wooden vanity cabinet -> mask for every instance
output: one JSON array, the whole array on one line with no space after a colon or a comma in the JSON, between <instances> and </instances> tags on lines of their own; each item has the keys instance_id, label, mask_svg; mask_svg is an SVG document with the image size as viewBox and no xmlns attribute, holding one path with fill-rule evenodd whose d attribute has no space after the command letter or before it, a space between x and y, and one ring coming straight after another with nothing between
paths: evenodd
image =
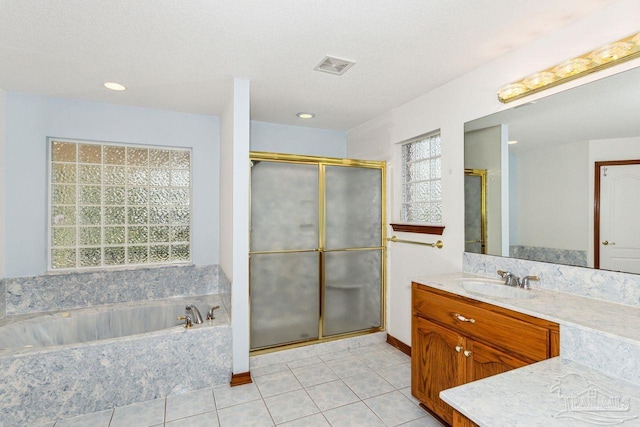
<instances>
[{"instance_id":1,"label":"wooden vanity cabinet","mask_svg":"<svg viewBox=\"0 0 640 427\"><path fill-rule=\"evenodd\" d=\"M427 408L449 424L457 426L473 426L473 424L439 398L440 391L497 374L558 355L559 351L558 328L557 324L474 300L413 283L412 288L412 394L422 402Z\"/></svg>"}]
</instances>

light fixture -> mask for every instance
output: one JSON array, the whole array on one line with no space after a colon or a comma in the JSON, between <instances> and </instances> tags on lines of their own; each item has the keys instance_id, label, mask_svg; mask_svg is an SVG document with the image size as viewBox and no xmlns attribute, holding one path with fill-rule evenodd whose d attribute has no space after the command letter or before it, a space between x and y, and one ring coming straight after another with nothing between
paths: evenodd
<instances>
[{"instance_id":1,"label":"light fixture","mask_svg":"<svg viewBox=\"0 0 640 427\"><path fill-rule=\"evenodd\" d=\"M516 140L511 140L509 141L508 142L509 145L517 144L519 142Z\"/></svg>"},{"instance_id":2,"label":"light fixture","mask_svg":"<svg viewBox=\"0 0 640 427\"><path fill-rule=\"evenodd\" d=\"M560 84L632 59L640 57L640 32L624 38L598 48L590 52L562 62L547 69L530 75L520 80L506 85L498 90L498 98L500 102L506 103Z\"/></svg>"},{"instance_id":3,"label":"light fixture","mask_svg":"<svg viewBox=\"0 0 640 427\"><path fill-rule=\"evenodd\" d=\"M122 91L126 90L126 87L125 86L118 83L112 82L105 82L104 85L107 88L111 90L118 91Z\"/></svg>"},{"instance_id":4,"label":"light fixture","mask_svg":"<svg viewBox=\"0 0 640 427\"><path fill-rule=\"evenodd\" d=\"M300 112L296 114L297 117L303 119L310 119L315 117L315 113L304 112Z\"/></svg>"}]
</instances>

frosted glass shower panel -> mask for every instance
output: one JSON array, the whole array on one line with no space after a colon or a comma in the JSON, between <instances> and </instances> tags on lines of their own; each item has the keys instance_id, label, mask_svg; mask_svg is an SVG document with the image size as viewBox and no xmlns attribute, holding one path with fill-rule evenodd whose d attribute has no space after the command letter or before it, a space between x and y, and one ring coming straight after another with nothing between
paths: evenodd
<instances>
[{"instance_id":1,"label":"frosted glass shower panel","mask_svg":"<svg viewBox=\"0 0 640 427\"><path fill-rule=\"evenodd\" d=\"M382 208L382 169L358 167L327 166L325 170L326 188L326 229L325 233L327 249L335 249L369 247L382 247Z\"/></svg>"},{"instance_id":2,"label":"frosted glass shower panel","mask_svg":"<svg viewBox=\"0 0 640 427\"><path fill-rule=\"evenodd\" d=\"M478 175L469 175L465 173L465 240L465 252L480 253L484 253L483 219L482 206L482 178Z\"/></svg>"},{"instance_id":3,"label":"frosted glass shower panel","mask_svg":"<svg viewBox=\"0 0 640 427\"><path fill-rule=\"evenodd\" d=\"M356 251L340 251L325 253L325 283L324 306L324 335L327 336L381 327L382 255L382 250L360 250Z\"/></svg>"},{"instance_id":4,"label":"frosted glass shower panel","mask_svg":"<svg viewBox=\"0 0 640 427\"><path fill-rule=\"evenodd\" d=\"M319 306L319 252L301 252L299 253L273 254L255 254L250 256L251 342L251 350L255 349L318 338Z\"/></svg>"},{"instance_id":5,"label":"frosted glass shower panel","mask_svg":"<svg viewBox=\"0 0 640 427\"><path fill-rule=\"evenodd\" d=\"M254 161L251 170L251 251L309 250L318 248L318 165L299 164L282 162Z\"/></svg>"}]
</instances>

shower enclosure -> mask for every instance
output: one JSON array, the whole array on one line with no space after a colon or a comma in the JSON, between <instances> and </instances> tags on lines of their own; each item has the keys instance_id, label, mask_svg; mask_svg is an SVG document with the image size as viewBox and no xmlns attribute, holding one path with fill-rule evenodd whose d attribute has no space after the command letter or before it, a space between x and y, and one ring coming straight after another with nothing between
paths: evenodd
<instances>
[{"instance_id":1,"label":"shower enclosure","mask_svg":"<svg viewBox=\"0 0 640 427\"><path fill-rule=\"evenodd\" d=\"M381 330L384 326L384 288L385 232L384 227L385 163L380 162L309 157L251 152L251 185L250 290L251 323L250 330L252 351L285 345Z\"/></svg>"}]
</instances>

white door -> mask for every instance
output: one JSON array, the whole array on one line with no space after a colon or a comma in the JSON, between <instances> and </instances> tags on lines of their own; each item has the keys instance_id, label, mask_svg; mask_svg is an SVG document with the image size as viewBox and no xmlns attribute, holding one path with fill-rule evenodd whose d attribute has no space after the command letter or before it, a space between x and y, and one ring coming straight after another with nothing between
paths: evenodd
<instances>
[{"instance_id":1,"label":"white door","mask_svg":"<svg viewBox=\"0 0 640 427\"><path fill-rule=\"evenodd\" d=\"M640 164L605 166L601 167L600 220L600 268L609 270L636 273L640 273Z\"/></svg>"}]
</instances>

